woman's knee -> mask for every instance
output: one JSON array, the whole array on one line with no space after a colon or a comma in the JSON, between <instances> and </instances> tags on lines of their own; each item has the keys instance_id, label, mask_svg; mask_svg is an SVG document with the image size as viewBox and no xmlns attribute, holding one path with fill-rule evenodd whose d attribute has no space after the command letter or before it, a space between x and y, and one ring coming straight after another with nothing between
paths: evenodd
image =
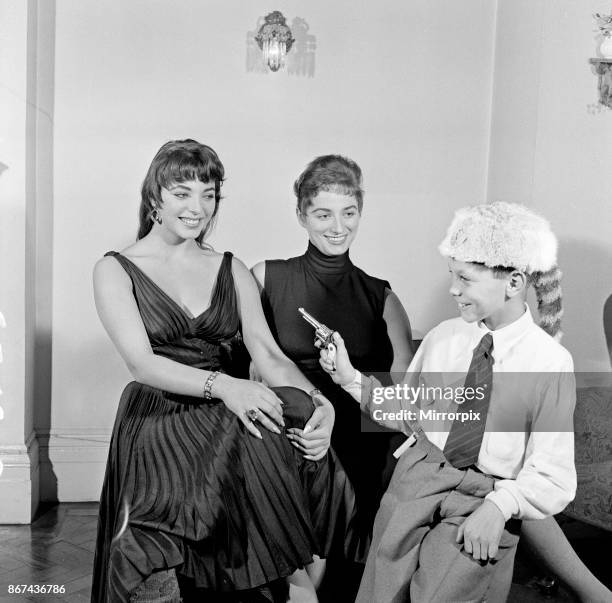
<instances>
[{"instance_id":1,"label":"woman's knee","mask_svg":"<svg viewBox=\"0 0 612 603\"><path fill-rule=\"evenodd\" d=\"M302 390L294 387L274 387L272 389L283 402L283 418L288 428L303 428L311 416L315 408L312 400L308 394Z\"/></svg>"}]
</instances>

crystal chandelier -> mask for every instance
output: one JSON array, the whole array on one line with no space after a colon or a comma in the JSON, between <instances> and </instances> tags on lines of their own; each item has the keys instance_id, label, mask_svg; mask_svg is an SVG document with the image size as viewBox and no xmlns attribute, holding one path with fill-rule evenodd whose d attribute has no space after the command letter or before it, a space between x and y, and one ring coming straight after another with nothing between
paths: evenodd
<instances>
[{"instance_id":1,"label":"crystal chandelier","mask_svg":"<svg viewBox=\"0 0 612 603\"><path fill-rule=\"evenodd\" d=\"M271 71L275 72L284 66L286 55L290 50L294 41L290 28L286 24L286 20L280 11L274 11L265 17L265 22L261 27L255 37L259 47L263 53L264 59Z\"/></svg>"}]
</instances>

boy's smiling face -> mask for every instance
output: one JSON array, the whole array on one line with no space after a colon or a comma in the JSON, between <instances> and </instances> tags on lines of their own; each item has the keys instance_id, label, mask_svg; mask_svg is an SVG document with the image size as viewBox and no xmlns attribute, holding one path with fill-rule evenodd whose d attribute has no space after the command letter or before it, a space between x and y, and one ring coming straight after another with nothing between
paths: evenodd
<instances>
[{"instance_id":1,"label":"boy's smiling face","mask_svg":"<svg viewBox=\"0 0 612 603\"><path fill-rule=\"evenodd\" d=\"M451 285L449 291L457 303L462 318L467 322L483 321L489 329L494 330L510 323L517 319L524 311L524 304L521 297L516 295L522 288L516 290L512 283L515 273L510 273L506 276L497 277L492 269L474 263L459 261L449 257L448 265L451 276Z\"/></svg>"}]
</instances>

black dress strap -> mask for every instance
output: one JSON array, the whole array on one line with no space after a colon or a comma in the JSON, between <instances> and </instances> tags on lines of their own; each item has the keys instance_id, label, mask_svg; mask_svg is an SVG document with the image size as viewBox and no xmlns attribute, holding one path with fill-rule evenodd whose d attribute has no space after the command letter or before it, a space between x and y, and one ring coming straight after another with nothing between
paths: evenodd
<instances>
[{"instance_id":1,"label":"black dress strap","mask_svg":"<svg viewBox=\"0 0 612 603\"><path fill-rule=\"evenodd\" d=\"M240 325L238 307L237 297L232 269L232 262L233 254L226 250L217 275L217 280L214 289L210 304L211 312L207 322L211 331L216 332L229 332L233 334L238 330Z\"/></svg>"},{"instance_id":2,"label":"black dress strap","mask_svg":"<svg viewBox=\"0 0 612 603\"><path fill-rule=\"evenodd\" d=\"M134 263L127 257L116 251L109 251L104 254L104 257L114 257L124 269L131 278L136 274L139 276L144 276L148 278L146 274Z\"/></svg>"}]
</instances>

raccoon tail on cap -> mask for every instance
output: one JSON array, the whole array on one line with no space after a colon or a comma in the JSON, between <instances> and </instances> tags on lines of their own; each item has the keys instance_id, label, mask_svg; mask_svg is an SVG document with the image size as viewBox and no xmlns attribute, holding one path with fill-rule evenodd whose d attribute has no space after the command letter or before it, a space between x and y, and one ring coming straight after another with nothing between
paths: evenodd
<instances>
[{"instance_id":1,"label":"raccoon tail on cap","mask_svg":"<svg viewBox=\"0 0 612 603\"><path fill-rule=\"evenodd\" d=\"M530 281L534 288L536 296L539 315L540 317L539 326L556 340L559 342L562 336L561 325L561 318L563 314L562 303L562 293L560 283L562 277L562 273L558 266L556 266L545 272L533 272L530 276Z\"/></svg>"}]
</instances>

